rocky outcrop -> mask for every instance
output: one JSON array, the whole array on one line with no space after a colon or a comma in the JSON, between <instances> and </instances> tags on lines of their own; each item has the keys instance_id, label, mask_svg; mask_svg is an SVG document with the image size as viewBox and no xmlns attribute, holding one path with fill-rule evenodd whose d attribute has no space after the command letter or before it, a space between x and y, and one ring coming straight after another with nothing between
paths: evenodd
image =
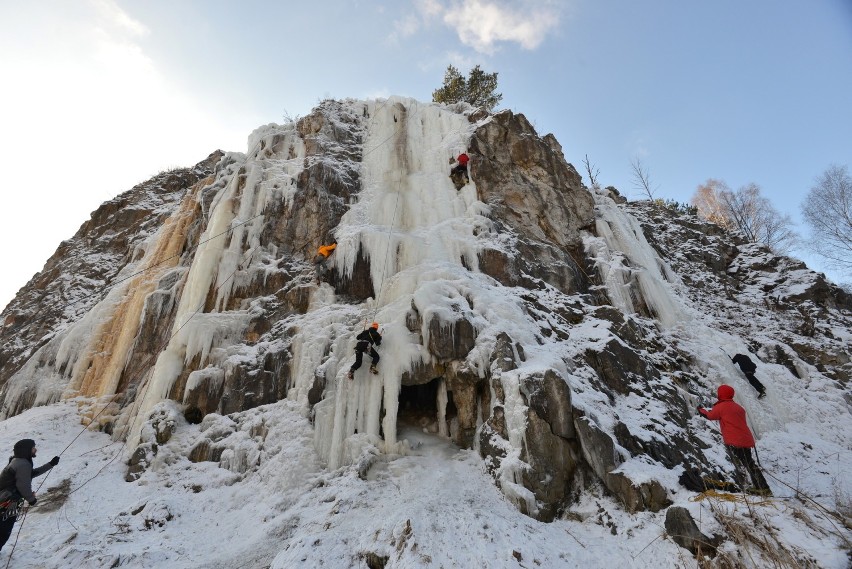
<instances>
[{"instance_id":1,"label":"rocky outcrop","mask_svg":"<svg viewBox=\"0 0 852 569\"><path fill-rule=\"evenodd\" d=\"M679 545L697 556L704 555L714 556L720 540L716 537L711 538L701 532L687 509L673 506L666 511L665 526L666 533Z\"/></svg>"},{"instance_id":2,"label":"rocky outcrop","mask_svg":"<svg viewBox=\"0 0 852 569\"><path fill-rule=\"evenodd\" d=\"M731 233L692 214L664 205L640 202L630 205L630 211L640 221L645 237L672 266L688 286L686 291L693 303L719 314L730 314L727 326L742 337L751 339L753 352L766 361L777 361L800 374L809 365L846 386L852 381L852 352L848 343L835 336L832 322L848 324L848 314L852 307L852 296L839 287L828 282L822 274L810 270L799 260L774 254L763 245L748 242L739 234ZM782 336L771 338L764 336L764 330L774 330ZM794 354L798 362L789 359Z\"/></svg>"},{"instance_id":3,"label":"rocky outcrop","mask_svg":"<svg viewBox=\"0 0 852 569\"><path fill-rule=\"evenodd\" d=\"M572 488L578 486L573 478L581 460L580 446L575 429L569 389L564 380L551 369L543 374L524 377L520 388L528 405L525 453L523 457L530 467L524 473L524 485L533 492L541 506L537 518L547 521L552 520L567 502Z\"/></svg>"},{"instance_id":4,"label":"rocky outcrop","mask_svg":"<svg viewBox=\"0 0 852 569\"><path fill-rule=\"evenodd\" d=\"M187 191L203 179L208 178L223 155L222 151L217 151L193 167L166 171L102 204L69 240L63 241L41 270L23 287L0 315L2 324L0 348L0 389L34 352L65 326L78 320L103 298L105 291L118 282L120 271L138 255L144 242L163 225L164 221L177 208ZM165 290L175 283L171 281L161 285Z\"/></svg>"},{"instance_id":5,"label":"rocky outcrop","mask_svg":"<svg viewBox=\"0 0 852 569\"><path fill-rule=\"evenodd\" d=\"M540 138L525 117L507 110L494 115L485 125L477 129L470 144L472 178L476 183L480 199L492 208L492 216L499 232L510 232L517 235L516 252L485 251L481 256L482 270L502 283L512 286L523 276L540 279L568 294L583 290L588 284L575 259L582 259L580 230L594 223L593 199L583 187L580 176L572 166L566 162L560 146L552 136Z\"/></svg>"},{"instance_id":6,"label":"rocky outcrop","mask_svg":"<svg viewBox=\"0 0 852 569\"><path fill-rule=\"evenodd\" d=\"M265 227L260 240L265 243L274 243L287 253L300 253L307 258L312 258L320 245L330 243L334 237L333 232L346 210L351 197L360 190L361 131L358 118L339 102L326 100L309 115L299 120L296 129L305 148L304 167L295 182L297 189L291 202L284 202L281 211L271 212L270 221ZM274 134L258 151L271 158L285 159L294 157L294 149L284 147L285 137Z\"/></svg>"}]
</instances>

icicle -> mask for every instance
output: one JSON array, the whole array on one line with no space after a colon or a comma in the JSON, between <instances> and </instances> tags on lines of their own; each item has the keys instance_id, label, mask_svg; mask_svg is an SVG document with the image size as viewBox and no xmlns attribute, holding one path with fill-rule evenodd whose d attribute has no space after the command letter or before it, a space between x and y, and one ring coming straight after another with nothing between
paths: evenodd
<instances>
[{"instance_id":1,"label":"icicle","mask_svg":"<svg viewBox=\"0 0 852 569\"><path fill-rule=\"evenodd\" d=\"M445 379L440 378L437 396L437 406L438 410L437 414L438 422L438 430L440 436L449 437L446 418L446 409L448 402L448 396Z\"/></svg>"}]
</instances>

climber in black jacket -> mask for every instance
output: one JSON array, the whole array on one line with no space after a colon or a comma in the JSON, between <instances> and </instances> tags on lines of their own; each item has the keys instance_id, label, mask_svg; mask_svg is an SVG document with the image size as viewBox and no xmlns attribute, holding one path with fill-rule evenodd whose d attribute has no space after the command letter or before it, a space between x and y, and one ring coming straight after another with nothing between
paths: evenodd
<instances>
[{"instance_id":1,"label":"climber in black jacket","mask_svg":"<svg viewBox=\"0 0 852 569\"><path fill-rule=\"evenodd\" d=\"M731 357L732 362L738 365L751 385L758 391L758 399L762 399L766 394L766 390L763 384L755 377L754 373L757 368L753 361L746 355L742 354L736 354L732 359Z\"/></svg>"},{"instance_id":2,"label":"climber in black jacket","mask_svg":"<svg viewBox=\"0 0 852 569\"><path fill-rule=\"evenodd\" d=\"M358 341L355 348L356 352L356 361L351 367L348 373L348 379L354 379L354 373L362 364L363 354L368 351L372 359L372 363L370 367L370 372L374 374L378 373L376 366L380 358L373 346L377 346L381 344L382 338L378 331L379 323L373 322L371 327L361 332L356 338Z\"/></svg>"},{"instance_id":3,"label":"climber in black jacket","mask_svg":"<svg viewBox=\"0 0 852 569\"><path fill-rule=\"evenodd\" d=\"M37 468L33 468L33 458L37 455L36 442L31 439L23 439L14 444L13 455L0 475L0 550L4 546L8 539L25 500L32 506L36 504L37 499L32 489L31 482L32 478L47 472L59 463L59 457L55 456L47 463Z\"/></svg>"}]
</instances>

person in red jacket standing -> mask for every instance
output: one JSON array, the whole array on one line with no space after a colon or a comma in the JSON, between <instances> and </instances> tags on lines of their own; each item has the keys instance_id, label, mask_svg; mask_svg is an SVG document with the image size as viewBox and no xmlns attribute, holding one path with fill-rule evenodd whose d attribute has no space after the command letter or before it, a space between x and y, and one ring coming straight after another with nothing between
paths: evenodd
<instances>
[{"instance_id":1,"label":"person in red jacket standing","mask_svg":"<svg viewBox=\"0 0 852 569\"><path fill-rule=\"evenodd\" d=\"M753 487L746 490L750 493L764 495L772 495L771 491L757 464L753 461L751 449L755 447L755 440L747 424L745 409L733 401L735 391L731 386L724 384L717 389L718 400L709 411L702 407L698 407L698 413L710 420L718 420L724 443L734 465L740 485L745 489L746 471L751 479Z\"/></svg>"}]
</instances>

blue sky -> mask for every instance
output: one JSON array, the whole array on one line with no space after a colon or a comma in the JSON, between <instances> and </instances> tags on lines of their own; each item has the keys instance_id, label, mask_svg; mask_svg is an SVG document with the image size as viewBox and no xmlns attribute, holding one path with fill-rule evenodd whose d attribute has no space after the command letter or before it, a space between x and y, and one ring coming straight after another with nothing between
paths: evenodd
<instances>
[{"instance_id":1,"label":"blue sky","mask_svg":"<svg viewBox=\"0 0 852 569\"><path fill-rule=\"evenodd\" d=\"M322 98L409 96L428 101L450 63L467 72L475 63L498 73L503 107L525 114L541 134L554 133L578 171L585 153L600 170L600 181L639 199L631 180L630 161L640 157L661 197L687 202L698 184L711 177L725 180L733 189L754 181L781 211L800 221L799 206L815 177L831 164L852 164L852 3L848 0L721 0L713 2L578 0L481 0L317 1L313 2L101 0L23 2L0 0L0 150L6 181L3 192L7 213L0 239L6 270L0 284L0 306L42 266L62 239L69 238L99 204L166 168L194 164L216 149L245 151L247 135L257 126L305 114ZM821 271L821 265L800 249L797 255Z\"/></svg>"}]
</instances>

